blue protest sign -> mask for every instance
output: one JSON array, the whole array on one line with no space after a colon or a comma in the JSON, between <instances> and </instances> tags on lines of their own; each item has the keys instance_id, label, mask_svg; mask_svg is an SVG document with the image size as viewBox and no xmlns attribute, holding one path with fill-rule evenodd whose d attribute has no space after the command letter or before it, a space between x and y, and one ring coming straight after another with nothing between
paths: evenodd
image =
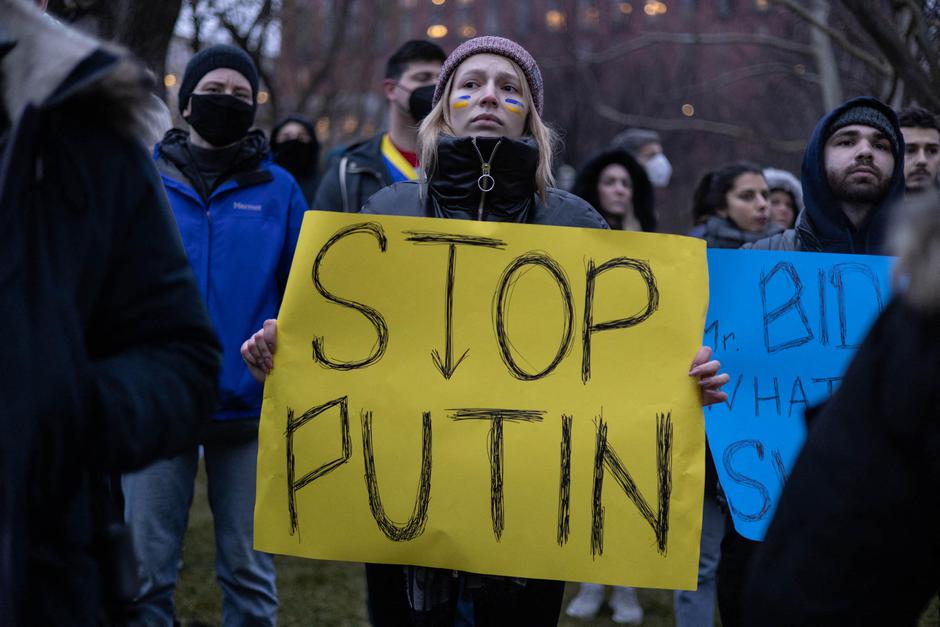
<instances>
[{"instance_id":1,"label":"blue protest sign","mask_svg":"<svg viewBox=\"0 0 940 627\"><path fill-rule=\"evenodd\" d=\"M870 326L889 299L891 257L728 250L708 250L710 301L703 343L712 346L731 380L724 388L730 397L726 403L714 405L705 412L707 439L737 532L751 540L762 540L784 483L805 437L804 411L829 397L837 387L843 373Z\"/></svg>"}]
</instances>

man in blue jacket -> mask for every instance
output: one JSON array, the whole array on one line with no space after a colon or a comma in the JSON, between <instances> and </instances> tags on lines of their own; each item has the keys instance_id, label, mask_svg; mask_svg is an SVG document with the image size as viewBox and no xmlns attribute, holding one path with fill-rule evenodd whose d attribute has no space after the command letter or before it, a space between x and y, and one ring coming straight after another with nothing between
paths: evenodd
<instances>
[{"instance_id":1,"label":"man in blue jacket","mask_svg":"<svg viewBox=\"0 0 940 627\"><path fill-rule=\"evenodd\" d=\"M273 557L252 550L258 424L263 389L250 375L239 354L240 342L267 319L277 316L306 203L295 180L272 161L263 132L249 130L255 118L259 74L245 51L221 44L200 51L188 63L179 90L179 108L191 131L172 129L155 149L155 156L197 283L223 347L219 406L201 440L204 448L209 498L215 524L217 576L223 591L223 625L274 625L277 603ZM148 625L173 625L174 615L173 595L199 456L195 447L185 453L156 463L125 478L126 512L143 570L138 600L140 617Z\"/></svg>"}]
</instances>

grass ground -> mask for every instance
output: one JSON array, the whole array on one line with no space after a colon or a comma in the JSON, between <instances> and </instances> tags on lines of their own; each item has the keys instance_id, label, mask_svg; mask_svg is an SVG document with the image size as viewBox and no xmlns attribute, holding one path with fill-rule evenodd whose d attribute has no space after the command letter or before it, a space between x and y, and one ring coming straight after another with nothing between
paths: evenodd
<instances>
[{"instance_id":1,"label":"grass ground","mask_svg":"<svg viewBox=\"0 0 940 627\"><path fill-rule=\"evenodd\" d=\"M276 561L280 601L279 624L286 627L314 625L325 627L367 627L363 570L361 564L309 560L278 556ZM220 594L214 573L214 541L211 515L207 501L204 469L200 468L185 544L183 562L176 598L178 615L184 626L194 622L215 625L220 624ZM674 627L671 592L660 590L639 590L639 598L645 613L644 627ZM603 610L594 621L575 620L562 616L559 627L615 627L608 610ZM924 615L918 627L939 627L937 601L935 597ZM565 602L576 592L576 586L568 585Z\"/></svg>"}]
</instances>

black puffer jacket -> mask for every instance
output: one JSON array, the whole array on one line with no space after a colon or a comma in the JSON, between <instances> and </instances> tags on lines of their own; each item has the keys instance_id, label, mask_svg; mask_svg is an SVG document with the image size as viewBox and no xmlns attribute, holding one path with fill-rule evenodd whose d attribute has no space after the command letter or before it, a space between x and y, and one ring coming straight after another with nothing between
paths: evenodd
<instances>
[{"instance_id":1,"label":"black puffer jacket","mask_svg":"<svg viewBox=\"0 0 940 627\"><path fill-rule=\"evenodd\" d=\"M458 138L443 136L439 141L437 166L428 183L402 182L381 190L371 198L362 209L362 213L445 218L597 228L608 228L606 221L587 202L563 190L548 188L543 198L536 193L535 176L539 152L531 139L514 140L506 138ZM483 173L481 158L490 161L493 188L484 192L478 183Z\"/></svg>"},{"instance_id":2,"label":"black puffer jacket","mask_svg":"<svg viewBox=\"0 0 940 627\"><path fill-rule=\"evenodd\" d=\"M127 125L147 102L143 68L43 16L28 2L0 0L0 50L12 46L0 63L6 124L1 123L0 218L0 325L7 339L0 355L0 394L4 403L0 424L0 625L96 625L99 609L115 592L111 557L121 557L107 524L114 521L112 477L190 446L214 405L220 354L154 165Z\"/></svg>"}]
</instances>

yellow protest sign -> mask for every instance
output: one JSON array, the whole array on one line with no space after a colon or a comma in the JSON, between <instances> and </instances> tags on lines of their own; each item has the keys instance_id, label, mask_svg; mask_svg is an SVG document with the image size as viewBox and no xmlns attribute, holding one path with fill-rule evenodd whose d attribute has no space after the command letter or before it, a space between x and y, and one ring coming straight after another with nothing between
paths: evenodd
<instances>
[{"instance_id":1,"label":"yellow protest sign","mask_svg":"<svg viewBox=\"0 0 940 627\"><path fill-rule=\"evenodd\" d=\"M254 546L263 551L315 558L430 566L493 574L652 587L694 589L696 582L703 487L704 428L697 383L686 375L703 334L708 282L704 242L682 237L531 225L307 212L279 317L275 368L266 382L260 432Z\"/></svg>"}]
</instances>

